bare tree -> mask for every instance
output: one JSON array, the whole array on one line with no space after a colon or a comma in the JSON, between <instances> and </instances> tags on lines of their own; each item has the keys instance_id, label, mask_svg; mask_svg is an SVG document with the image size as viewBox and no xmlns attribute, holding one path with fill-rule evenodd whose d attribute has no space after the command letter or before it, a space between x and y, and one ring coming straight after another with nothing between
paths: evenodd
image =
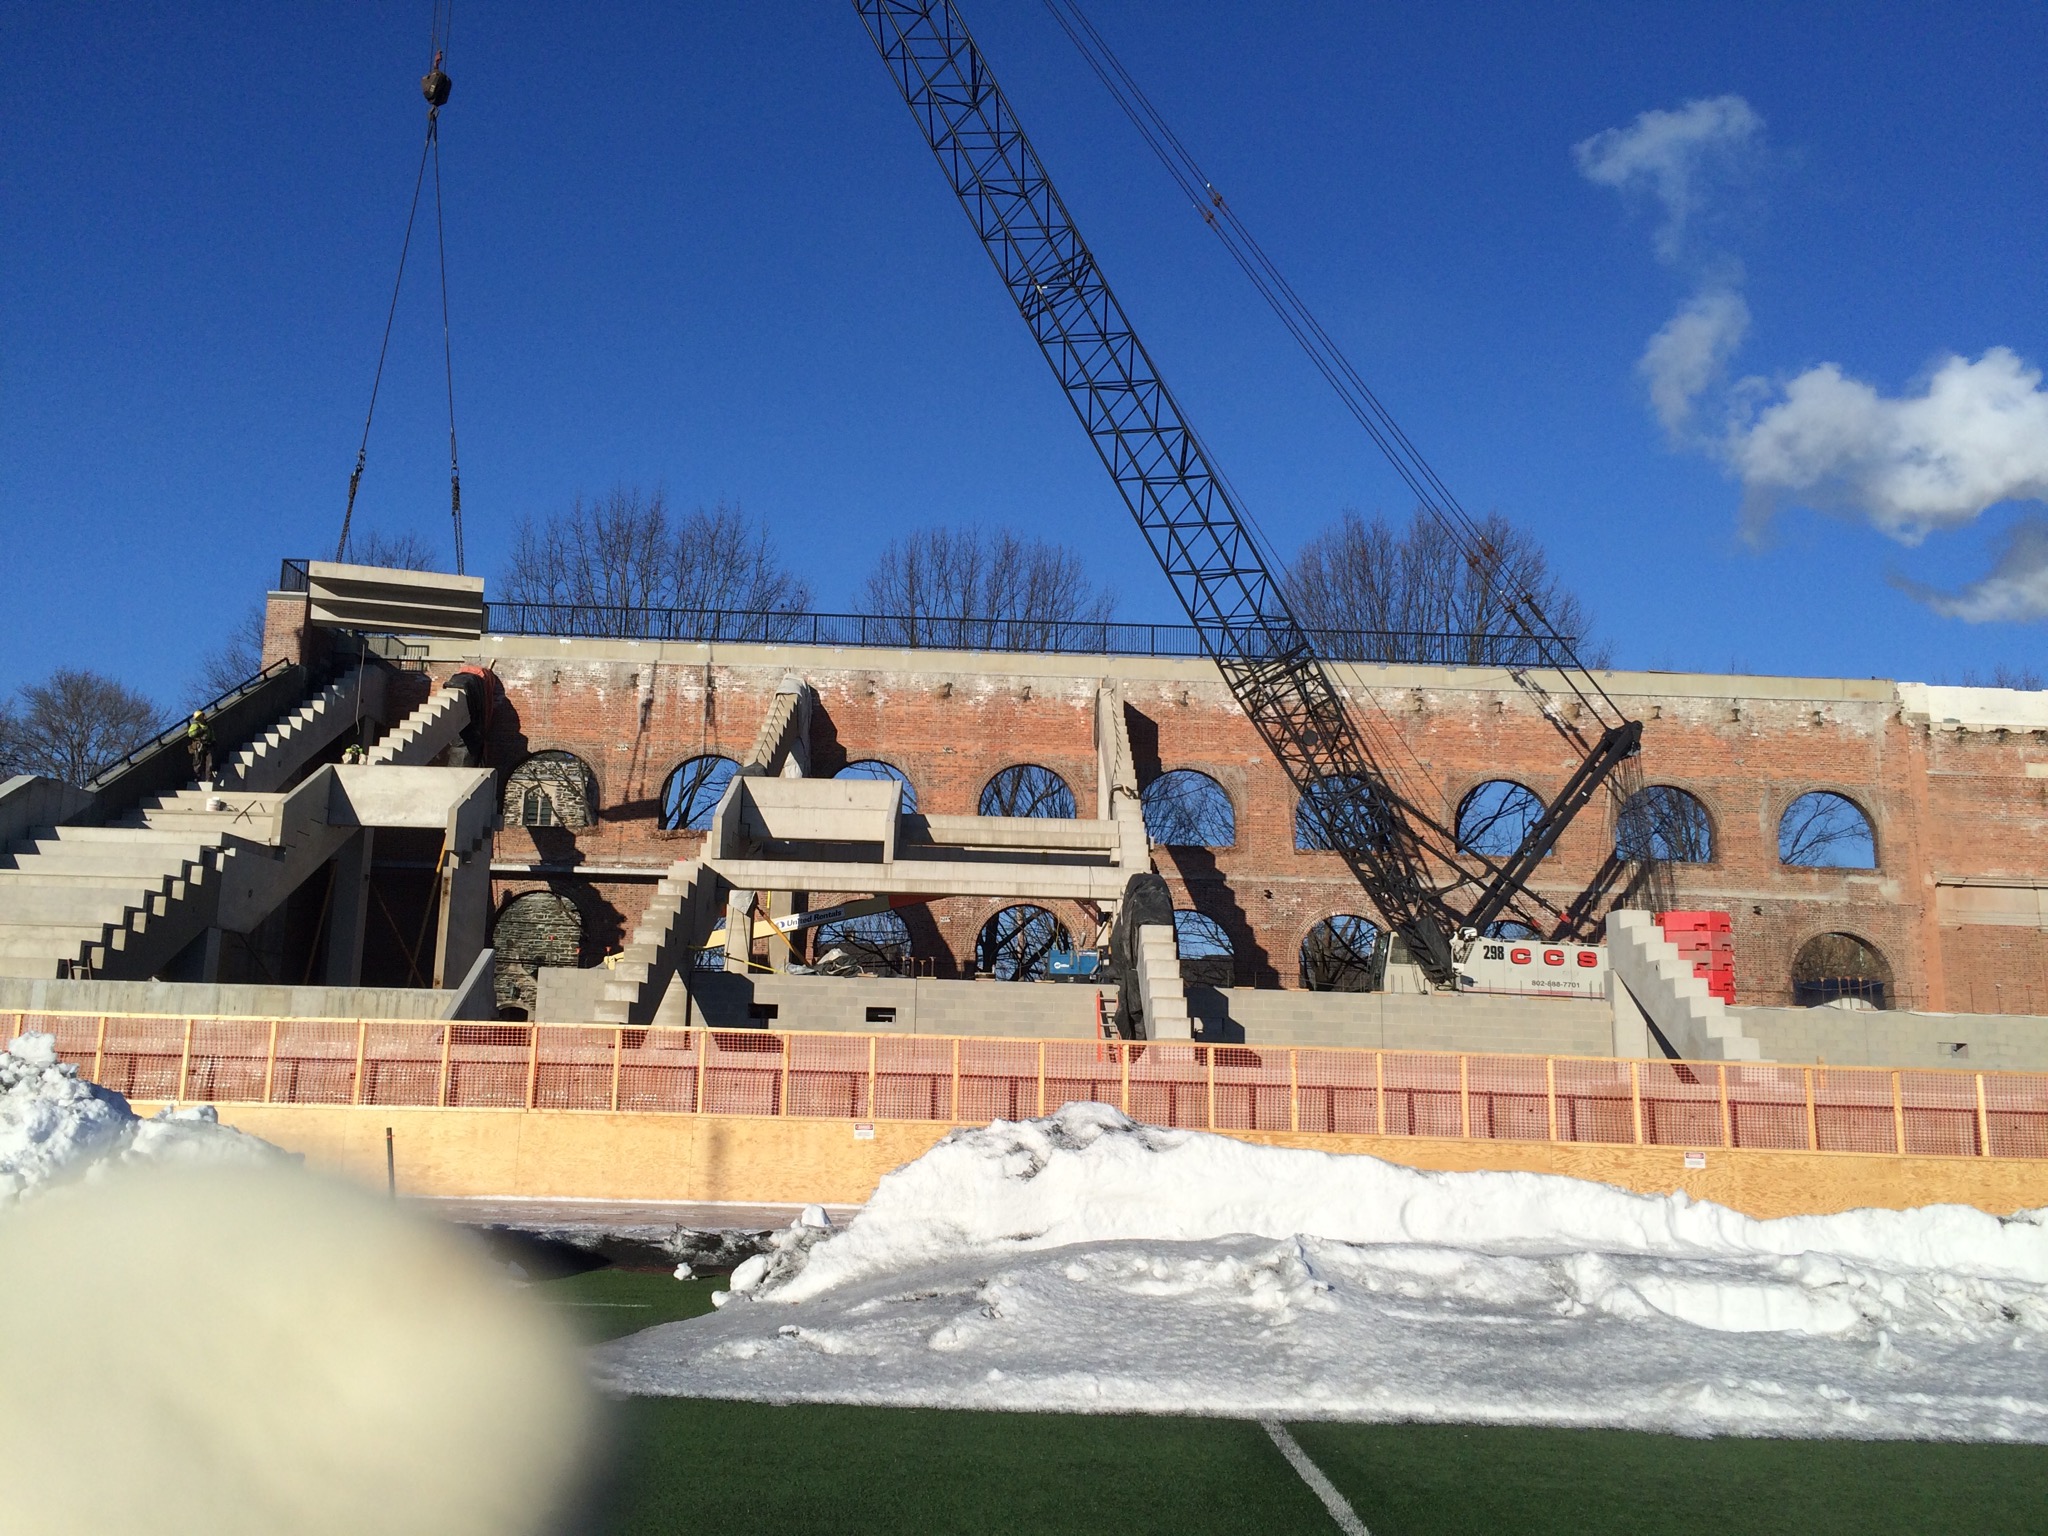
<instances>
[{"instance_id":1,"label":"bare tree","mask_svg":"<svg viewBox=\"0 0 2048 1536\"><path fill-rule=\"evenodd\" d=\"M1159 846L1189 848L1222 848L1235 843L1235 812L1227 793L1216 780L1194 769L1175 769L1162 774L1145 787L1141 795L1142 818L1150 841Z\"/></svg>"},{"instance_id":2,"label":"bare tree","mask_svg":"<svg viewBox=\"0 0 2048 1536\"><path fill-rule=\"evenodd\" d=\"M1828 791L1813 791L1798 796L1782 814L1779 830L1779 857L1782 864L1798 867L1839 868L1876 868L1875 834L1866 813L1847 797Z\"/></svg>"},{"instance_id":3,"label":"bare tree","mask_svg":"<svg viewBox=\"0 0 2048 1536\"><path fill-rule=\"evenodd\" d=\"M413 531L391 536L375 531L367 531L351 537L346 554L346 563L412 571L431 571L439 557L433 546Z\"/></svg>"},{"instance_id":4,"label":"bare tree","mask_svg":"<svg viewBox=\"0 0 2048 1536\"><path fill-rule=\"evenodd\" d=\"M43 683L22 686L4 728L16 772L32 773L83 786L97 773L149 739L163 727L163 712L155 702L108 677L88 670L59 668Z\"/></svg>"},{"instance_id":5,"label":"bare tree","mask_svg":"<svg viewBox=\"0 0 2048 1536\"><path fill-rule=\"evenodd\" d=\"M220 644L206 652L202 658L198 672L185 692L187 709L204 705L239 686L261 670L266 623L265 608L258 603L249 607Z\"/></svg>"},{"instance_id":6,"label":"bare tree","mask_svg":"<svg viewBox=\"0 0 2048 1536\"><path fill-rule=\"evenodd\" d=\"M1479 522L1480 546L1470 557L1419 507L1405 529L1398 530L1377 514L1369 522L1353 510L1305 544L1285 574L1283 584L1299 620L1312 631L1329 632L1323 642L1327 653L1350 659L1485 665L1516 664L1526 659L1530 648L1516 642L1527 626L1508 598L1526 594L1555 634L1569 641L1588 665L1608 665L1606 646L1587 647L1590 619L1579 600L1562 586L1536 539L1495 512Z\"/></svg>"},{"instance_id":7,"label":"bare tree","mask_svg":"<svg viewBox=\"0 0 2048 1536\"><path fill-rule=\"evenodd\" d=\"M520 522L494 608L520 604L545 605L554 626L599 636L703 638L728 629L717 621L729 614L760 616L729 625L733 637L755 634L771 640L794 632L794 617L810 610L810 588L782 565L766 526L726 503L674 517L662 493L620 488L597 500L578 499L567 512Z\"/></svg>"},{"instance_id":8,"label":"bare tree","mask_svg":"<svg viewBox=\"0 0 2048 1536\"><path fill-rule=\"evenodd\" d=\"M1064 546L986 529L929 527L887 544L866 581L857 605L871 619L867 634L885 643L955 647L1047 648L1056 645L1063 626L1103 624L1113 614L1114 595L1095 588L1080 554Z\"/></svg>"}]
</instances>

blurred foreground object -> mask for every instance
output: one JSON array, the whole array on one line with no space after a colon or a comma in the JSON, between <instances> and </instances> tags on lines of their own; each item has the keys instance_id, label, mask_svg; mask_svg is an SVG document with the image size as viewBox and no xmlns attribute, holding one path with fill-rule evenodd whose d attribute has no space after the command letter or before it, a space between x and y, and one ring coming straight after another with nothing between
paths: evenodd
<instances>
[{"instance_id":1,"label":"blurred foreground object","mask_svg":"<svg viewBox=\"0 0 2048 1536\"><path fill-rule=\"evenodd\" d=\"M0 1213L0 1284L13 1324L0 1383L0 1438L11 1460L5 1526L12 1533L364 1533L515 1536L558 1529L575 1474L592 1440L595 1407L572 1341L556 1322L453 1233L393 1211L388 1203L282 1166L140 1167L129 1165Z\"/></svg>"}]
</instances>

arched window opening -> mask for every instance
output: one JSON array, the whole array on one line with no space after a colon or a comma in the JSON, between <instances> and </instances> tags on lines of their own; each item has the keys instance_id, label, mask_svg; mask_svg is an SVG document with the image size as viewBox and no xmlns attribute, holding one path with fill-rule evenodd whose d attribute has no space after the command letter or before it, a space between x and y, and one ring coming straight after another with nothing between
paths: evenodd
<instances>
[{"instance_id":1,"label":"arched window opening","mask_svg":"<svg viewBox=\"0 0 2048 1536\"><path fill-rule=\"evenodd\" d=\"M1892 981L1891 967L1878 950L1853 934L1827 933L1808 939L1795 957L1792 980L1795 1005L1808 1007L1842 1002L1877 1009L1887 1008Z\"/></svg>"},{"instance_id":2,"label":"arched window opening","mask_svg":"<svg viewBox=\"0 0 2048 1536\"><path fill-rule=\"evenodd\" d=\"M1385 807L1364 775L1341 774L1324 777L1314 782L1298 803L1295 826L1295 845L1298 851L1330 851L1345 848L1384 848L1391 844Z\"/></svg>"},{"instance_id":3,"label":"arched window opening","mask_svg":"<svg viewBox=\"0 0 2048 1536\"><path fill-rule=\"evenodd\" d=\"M1300 949L1300 980L1306 989L1319 991L1358 992L1378 990L1383 976L1387 949L1385 932L1367 918L1352 914L1337 914L1317 922L1305 938Z\"/></svg>"},{"instance_id":4,"label":"arched window opening","mask_svg":"<svg viewBox=\"0 0 2048 1536\"><path fill-rule=\"evenodd\" d=\"M537 972L542 967L575 967L581 963L583 928L582 911L571 898L554 892L536 891L516 896L499 911L492 930L496 1005L500 1016L534 1018L537 1006Z\"/></svg>"},{"instance_id":5,"label":"arched window opening","mask_svg":"<svg viewBox=\"0 0 2048 1536\"><path fill-rule=\"evenodd\" d=\"M979 972L1007 981L1033 981L1048 978L1054 954L1072 954L1074 942L1067 928L1046 908L1023 904L1002 909L987 920L978 934L975 959Z\"/></svg>"},{"instance_id":6,"label":"arched window opening","mask_svg":"<svg viewBox=\"0 0 2048 1536\"><path fill-rule=\"evenodd\" d=\"M566 751L551 750L534 753L515 767L507 777L503 808L504 822L525 827L560 827L572 830L588 827L594 821L597 799L595 778L581 759Z\"/></svg>"},{"instance_id":7,"label":"arched window opening","mask_svg":"<svg viewBox=\"0 0 2048 1536\"><path fill-rule=\"evenodd\" d=\"M832 776L836 779L893 780L901 786L900 809L903 814L914 814L917 809L916 793L907 775L895 766L879 759L864 759L849 763Z\"/></svg>"},{"instance_id":8,"label":"arched window opening","mask_svg":"<svg viewBox=\"0 0 2048 1536\"><path fill-rule=\"evenodd\" d=\"M1843 795L1818 790L1800 795L1787 807L1779 826L1779 853L1781 864L1798 867L1872 869L1877 866L1874 832L1869 820L1860 807Z\"/></svg>"},{"instance_id":9,"label":"arched window opening","mask_svg":"<svg viewBox=\"0 0 2048 1536\"><path fill-rule=\"evenodd\" d=\"M686 760L671 772L664 783L661 802L660 825L663 830L707 830L721 797L738 770L738 764L730 758L708 754Z\"/></svg>"},{"instance_id":10,"label":"arched window opening","mask_svg":"<svg viewBox=\"0 0 2048 1536\"><path fill-rule=\"evenodd\" d=\"M1234 971L1233 946L1227 933L1217 921L1203 914L1185 910L1175 910L1174 917L1177 950L1184 983L1225 988L1232 984Z\"/></svg>"},{"instance_id":11,"label":"arched window opening","mask_svg":"<svg viewBox=\"0 0 2048 1536\"><path fill-rule=\"evenodd\" d=\"M1493 858L1508 858L1516 853L1545 810L1543 802L1532 790L1513 780L1491 780L1474 787L1460 804L1456 824L1457 847L1462 851Z\"/></svg>"},{"instance_id":12,"label":"arched window opening","mask_svg":"<svg viewBox=\"0 0 2048 1536\"><path fill-rule=\"evenodd\" d=\"M1228 794L1215 779L1195 769L1177 769L1159 775L1141 793L1143 820L1148 837L1156 846L1227 848L1235 842L1234 810Z\"/></svg>"},{"instance_id":13,"label":"arched window opening","mask_svg":"<svg viewBox=\"0 0 2048 1536\"><path fill-rule=\"evenodd\" d=\"M1714 857L1712 824L1704 805L1688 791L1667 785L1651 785L1637 792L1623 807L1616 825L1616 855L1625 860L1676 863L1706 863Z\"/></svg>"},{"instance_id":14,"label":"arched window opening","mask_svg":"<svg viewBox=\"0 0 2048 1536\"><path fill-rule=\"evenodd\" d=\"M828 922L817 929L814 952L818 968L829 970L856 970L868 974L901 975L911 970L911 936L907 923L898 912L886 911ZM835 963L832 958L835 952L842 958Z\"/></svg>"},{"instance_id":15,"label":"arched window opening","mask_svg":"<svg viewBox=\"0 0 2048 1536\"><path fill-rule=\"evenodd\" d=\"M1043 766L1024 764L1005 768L992 777L982 791L978 802L978 814L985 816L1063 818L1075 818L1078 813L1076 799L1070 787L1060 775Z\"/></svg>"}]
</instances>

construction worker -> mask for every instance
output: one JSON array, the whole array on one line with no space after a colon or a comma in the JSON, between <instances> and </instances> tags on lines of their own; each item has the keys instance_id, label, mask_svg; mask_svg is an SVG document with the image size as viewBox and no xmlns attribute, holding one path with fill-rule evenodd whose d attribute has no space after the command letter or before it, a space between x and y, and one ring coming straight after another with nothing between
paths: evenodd
<instances>
[{"instance_id":1,"label":"construction worker","mask_svg":"<svg viewBox=\"0 0 2048 1536\"><path fill-rule=\"evenodd\" d=\"M188 721L187 742L195 779L202 784L210 784L213 778L213 734L201 711L195 710Z\"/></svg>"},{"instance_id":2,"label":"construction worker","mask_svg":"<svg viewBox=\"0 0 2048 1536\"><path fill-rule=\"evenodd\" d=\"M363 763L366 759L365 749L359 744L351 744L344 750L341 761L345 765L354 765Z\"/></svg>"}]
</instances>

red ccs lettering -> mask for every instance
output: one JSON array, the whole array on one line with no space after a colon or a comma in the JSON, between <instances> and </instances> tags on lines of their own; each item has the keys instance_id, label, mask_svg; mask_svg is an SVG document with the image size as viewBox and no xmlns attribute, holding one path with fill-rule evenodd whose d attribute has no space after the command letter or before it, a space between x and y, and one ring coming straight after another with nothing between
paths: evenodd
<instances>
[{"instance_id":1,"label":"red ccs lettering","mask_svg":"<svg viewBox=\"0 0 2048 1536\"><path fill-rule=\"evenodd\" d=\"M1548 949L1543 952L1543 961L1546 966L1562 966L1564 962L1564 952L1559 949Z\"/></svg>"},{"instance_id":2,"label":"red ccs lettering","mask_svg":"<svg viewBox=\"0 0 2048 1536\"><path fill-rule=\"evenodd\" d=\"M1599 962L1597 952L1592 950L1580 950L1577 956L1577 965L1581 968L1596 968Z\"/></svg>"},{"instance_id":3,"label":"red ccs lettering","mask_svg":"<svg viewBox=\"0 0 2048 1536\"><path fill-rule=\"evenodd\" d=\"M1516 948L1511 950L1508 957L1511 963L1518 966L1530 964L1532 959L1532 951L1526 948Z\"/></svg>"}]
</instances>

